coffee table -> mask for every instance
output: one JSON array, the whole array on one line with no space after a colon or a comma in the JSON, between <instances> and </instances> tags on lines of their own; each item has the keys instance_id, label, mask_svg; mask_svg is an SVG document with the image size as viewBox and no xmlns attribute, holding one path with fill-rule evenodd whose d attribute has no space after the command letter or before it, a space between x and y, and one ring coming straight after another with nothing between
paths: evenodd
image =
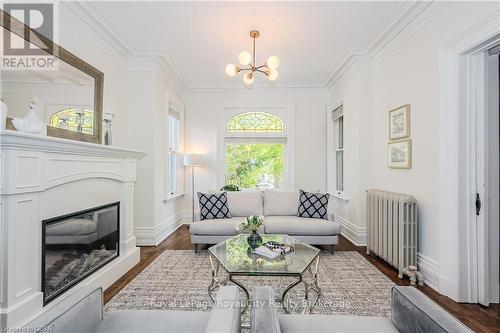
<instances>
[{"instance_id":1,"label":"coffee table","mask_svg":"<svg viewBox=\"0 0 500 333\"><path fill-rule=\"evenodd\" d=\"M209 248L208 252L211 268L212 279L208 289L209 296L214 300L214 292L219 286L227 284L229 281L240 287L250 302L250 293L243 284L235 279L235 277L242 276L246 277L253 276L292 277L297 279L285 289L279 299L285 311L289 313L285 301L285 297L290 290L301 283L305 285L305 300L307 305L303 312L312 311L321 295L321 290L317 282L317 275L319 266L320 250L308 244L287 235L276 235L270 234L262 235L263 242L272 241L289 244L294 247L295 251L280 256L274 259L269 259L256 254L249 248L246 239L248 235L240 234ZM316 298L311 305L309 301L311 291L315 292ZM221 267L229 274L221 278ZM248 302L242 311L248 307Z\"/></svg>"}]
</instances>

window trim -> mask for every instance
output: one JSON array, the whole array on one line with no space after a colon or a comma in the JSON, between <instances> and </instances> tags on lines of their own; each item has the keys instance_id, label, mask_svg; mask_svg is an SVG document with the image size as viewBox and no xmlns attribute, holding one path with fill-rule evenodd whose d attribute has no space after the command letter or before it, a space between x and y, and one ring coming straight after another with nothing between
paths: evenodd
<instances>
[{"instance_id":1,"label":"window trim","mask_svg":"<svg viewBox=\"0 0 500 333\"><path fill-rule=\"evenodd\" d=\"M254 100L242 100L237 102L231 101L221 101L219 112L218 141L217 164L217 187L219 188L225 185L225 177L227 172L226 165L226 145L228 141L239 140L248 141L253 138L257 140L280 140L285 142L285 168L283 178L281 181L282 185L281 189L295 189L295 108L294 103L284 104L278 104L273 101L261 101L257 102ZM284 132L228 132L227 127L228 122L233 116L246 112L264 112L269 113L278 117L283 121Z\"/></svg>"},{"instance_id":2,"label":"window trim","mask_svg":"<svg viewBox=\"0 0 500 333\"><path fill-rule=\"evenodd\" d=\"M335 174L334 172L335 179L334 186L336 197L343 201L348 201L348 200L345 194L345 152L345 131L344 120L343 104L340 105L332 111L333 131L333 150L334 152L333 157L335 168ZM340 190L338 185L339 177L339 173L338 162L337 158L339 151L340 153L342 166L341 167L342 172L341 177L342 184Z\"/></svg>"},{"instance_id":3,"label":"window trim","mask_svg":"<svg viewBox=\"0 0 500 333\"><path fill-rule=\"evenodd\" d=\"M184 167L182 164L182 160L184 149L184 108L183 104L176 100L167 98L166 103L166 108L165 125L166 129L165 142L165 154L164 177L164 201L165 203L171 200L181 197L185 194L184 173ZM172 192L170 190L170 158L171 154L175 154L177 157L177 186L176 191ZM170 147L170 140L171 130L170 117L174 117L178 119L176 147Z\"/></svg>"}]
</instances>

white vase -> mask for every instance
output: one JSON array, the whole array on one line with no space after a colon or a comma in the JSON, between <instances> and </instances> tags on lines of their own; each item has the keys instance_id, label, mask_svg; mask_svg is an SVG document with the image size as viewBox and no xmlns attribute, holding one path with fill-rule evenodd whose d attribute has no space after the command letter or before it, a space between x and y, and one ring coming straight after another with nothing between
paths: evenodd
<instances>
[{"instance_id":1,"label":"white vase","mask_svg":"<svg viewBox=\"0 0 500 333\"><path fill-rule=\"evenodd\" d=\"M43 132L45 125L36 115L36 104L33 102L29 102L29 110L27 115L23 118L13 118L12 122L15 128L20 132L35 134L43 134Z\"/></svg>"},{"instance_id":2,"label":"white vase","mask_svg":"<svg viewBox=\"0 0 500 333\"><path fill-rule=\"evenodd\" d=\"M8 111L8 107L3 100L0 100L0 122L0 131L4 131L6 128L6 124Z\"/></svg>"}]
</instances>

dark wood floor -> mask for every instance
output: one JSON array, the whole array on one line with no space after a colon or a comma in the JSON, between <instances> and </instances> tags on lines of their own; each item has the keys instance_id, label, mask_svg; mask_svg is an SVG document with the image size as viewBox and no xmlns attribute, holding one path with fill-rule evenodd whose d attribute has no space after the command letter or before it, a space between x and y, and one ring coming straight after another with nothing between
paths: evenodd
<instances>
[{"instance_id":1,"label":"dark wood floor","mask_svg":"<svg viewBox=\"0 0 500 333\"><path fill-rule=\"evenodd\" d=\"M445 296L441 295L431 288L425 285L417 288L465 324L478 333L487 332L500 332L500 306L496 305L485 307L474 304L467 304L457 303ZM172 235L156 247L141 247L140 262L135 266L125 275L106 290L104 294L104 301L107 302L133 279L164 251L168 249L173 250L183 250L192 249L188 230L186 226L182 226ZM341 236L336 250L341 251L356 251L361 254L394 282L399 285L409 285L409 280L402 280L397 277L398 273L394 268L375 256L371 256L366 255L366 248L356 246Z\"/></svg>"}]
</instances>

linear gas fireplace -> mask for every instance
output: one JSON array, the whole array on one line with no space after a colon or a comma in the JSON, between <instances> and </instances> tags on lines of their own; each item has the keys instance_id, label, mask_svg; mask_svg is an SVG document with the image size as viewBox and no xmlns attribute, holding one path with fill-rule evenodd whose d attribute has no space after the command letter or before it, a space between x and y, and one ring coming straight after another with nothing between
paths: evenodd
<instances>
[{"instance_id":1,"label":"linear gas fireplace","mask_svg":"<svg viewBox=\"0 0 500 333\"><path fill-rule=\"evenodd\" d=\"M119 256L119 220L120 202L113 203L57 217L42 221L42 290L44 297L44 305L48 303L67 290L100 268Z\"/></svg>"}]
</instances>

